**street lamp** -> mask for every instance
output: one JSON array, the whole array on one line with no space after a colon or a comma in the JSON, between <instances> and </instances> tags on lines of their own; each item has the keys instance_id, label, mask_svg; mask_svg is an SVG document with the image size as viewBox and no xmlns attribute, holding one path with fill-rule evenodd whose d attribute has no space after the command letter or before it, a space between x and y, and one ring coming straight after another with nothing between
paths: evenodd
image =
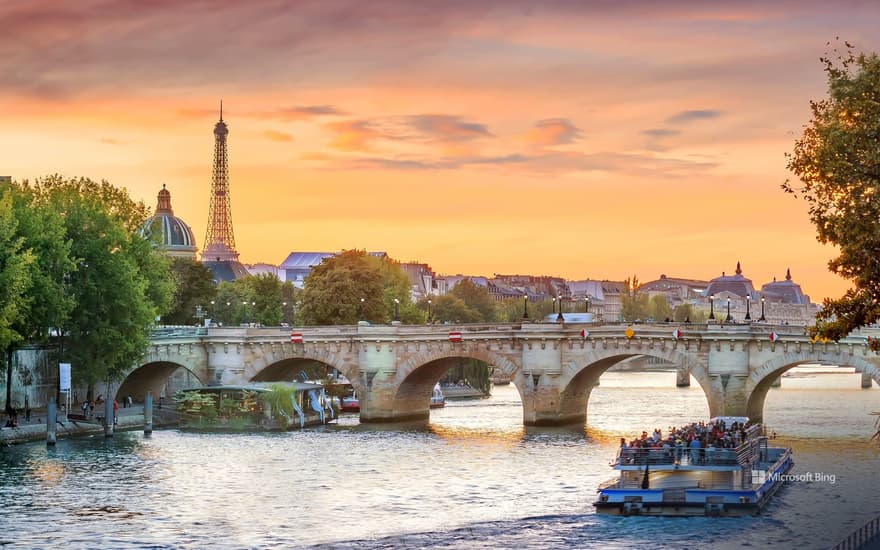
<instances>
[{"instance_id":1,"label":"street lamp","mask_svg":"<svg viewBox=\"0 0 880 550\"><path fill-rule=\"evenodd\" d=\"M394 319L395 323L400 321L399 316L399 299L395 297L394 302L395 304Z\"/></svg>"},{"instance_id":2,"label":"street lamp","mask_svg":"<svg viewBox=\"0 0 880 550\"><path fill-rule=\"evenodd\" d=\"M714 294L710 294L710 311L709 320L715 320L714 311Z\"/></svg>"},{"instance_id":3,"label":"street lamp","mask_svg":"<svg viewBox=\"0 0 880 550\"><path fill-rule=\"evenodd\" d=\"M725 321L726 322L730 322L733 320L731 315L730 312L730 306L731 300L729 296L727 299L727 315Z\"/></svg>"},{"instance_id":4,"label":"street lamp","mask_svg":"<svg viewBox=\"0 0 880 550\"><path fill-rule=\"evenodd\" d=\"M432 324L432 300L428 298L427 302L428 308L428 313L427 320L428 324Z\"/></svg>"},{"instance_id":5,"label":"street lamp","mask_svg":"<svg viewBox=\"0 0 880 550\"><path fill-rule=\"evenodd\" d=\"M243 301L242 303L243 307L243 320L245 324L248 324L248 320L247 309L248 302L247 301Z\"/></svg>"},{"instance_id":6,"label":"street lamp","mask_svg":"<svg viewBox=\"0 0 880 550\"><path fill-rule=\"evenodd\" d=\"M358 313L358 316L359 322L365 320L364 317L364 306L365 298L360 298Z\"/></svg>"},{"instance_id":7,"label":"street lamp","mask_svg":"<svg viewBox=\"0 0 880 550\"><path fill-rule=\"evenodd\" d=\"M764 311L765 298L762 295L761 300L761 315L759 319L759 321L764 322L766 322Z\"/></svg>"},{"instance_id":8,"label":"street lamp","mask_svg":"<svg viewBox=\"0 0 880 550\"><path fill-rule=\"evenodd\" d=\"M590 301L590 299L588 295L585 298L585 313L589 313Z\"/></svg>"},{"instance_id":9,"label":"street lamp","mask_svg":"<svg viewBox=\"0 0 880 550\"><path fill-rule=\"evenodd\" d=\"M523 299L524 297L524 312L523 317L524 321L529 319L528 312L528 295L524 293Z\"/></svg>"},{"instance_id":10,"label":"street lamp","mask_svg":"<svg viewBox=\"0 0 880 550\"><path fill-rule=\"evenodd\" d=\"M562 297L561 292L558 296L559 312L557 316L557 322L562 322L564 321L564 317L562 311Z\"/></svg>"},{"instance_id":11,"label":"street lamp","mask_svg":"<svg viewBox=\"0 0 880 550\"><path fill-rule=\"evenodd\" d=\"M287 310L286 312L287 302L283 300L282 305L282 323L287 324Z\"/></svg>"},{"instance_id":12,"label":"street lamp","mask_svg":"<svg viewBox=\"0 0 880 550\"><path fill-rule=\"evenodd\" d=\"M747 305L747 309L745 317L745 320L751 320L750 311L750 306L751 296L747 294L746 299Z\"/></svg>"}]
</instances>

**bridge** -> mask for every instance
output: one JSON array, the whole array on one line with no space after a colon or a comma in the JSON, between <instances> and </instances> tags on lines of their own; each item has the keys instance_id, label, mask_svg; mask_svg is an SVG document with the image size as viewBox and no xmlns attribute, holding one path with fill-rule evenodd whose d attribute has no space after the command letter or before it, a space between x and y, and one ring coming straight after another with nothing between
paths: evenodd
<instances>
[{"instance_id":1,"label":"bridge","mask_svg":"<svg viewBox=\"0 0 880 550\"><path fill-rule=\"evenodd\" d=\"M811 341L802 327L774 326L763 324L611 324L519 323L467 325L374 325L278 328L196 328L156 331L142 363L132 370L112 394L142 396L150 389L157 395L172 372L183 366L205 385L242 385L254 382L293 380L306 364L318 362L333 368L347 377L359 395L362 422L382 422L425 419L429 416L429 397L434 384L460 359L475 358L493 366L511 379L522 399L524 425L561 425L586 422L589 395L603 372L626 358L645 355L671 362L698 381L707 398L711 415L747 416L760 422L768 390L783 372L799 364L818 363L848 366L862 374L863 386L880 381L880 357L869 349L865 336L851 336L839 342Z\"/></svg>"}]
</instances>

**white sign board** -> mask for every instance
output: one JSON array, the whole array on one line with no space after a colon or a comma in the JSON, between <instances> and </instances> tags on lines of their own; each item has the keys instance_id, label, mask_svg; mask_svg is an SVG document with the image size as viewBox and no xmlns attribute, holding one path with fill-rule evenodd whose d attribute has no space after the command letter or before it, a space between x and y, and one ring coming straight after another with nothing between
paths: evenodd
<instances>
[{"instance_id":1,"label":"white sign board","mask_svg":"<svg viewBox=\"0 0 880 550\"><path fill-rule=\"evenodd\" d=\"M71 363L59 363L59 380L60 378L59 390L62 392L70 392L71 388Z\"/></svg>"}]
</instances>

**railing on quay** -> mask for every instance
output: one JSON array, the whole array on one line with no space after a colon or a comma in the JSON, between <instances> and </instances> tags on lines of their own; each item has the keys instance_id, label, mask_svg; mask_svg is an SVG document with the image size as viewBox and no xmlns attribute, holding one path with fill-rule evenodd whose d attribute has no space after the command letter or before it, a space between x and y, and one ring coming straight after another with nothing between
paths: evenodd
<instances>
[{"instance_id":1,"label":"railing on quay","mask_svg":"<svg viewBox=\"0 0 880 550\"><path fill-rule=\"evenodd\" d=\"M876 517L849 535L842 541L832 548L832 550L856 550L866 547L868 544L880 541L880 517Z\"/></svg>"}]
</instances>

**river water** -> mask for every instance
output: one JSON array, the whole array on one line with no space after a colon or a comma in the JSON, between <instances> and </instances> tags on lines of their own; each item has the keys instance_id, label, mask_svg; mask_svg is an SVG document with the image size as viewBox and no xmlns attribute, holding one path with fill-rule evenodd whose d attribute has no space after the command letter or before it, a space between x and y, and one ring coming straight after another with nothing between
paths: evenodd
<instances>
[{"instance_id":1,"label":"river water","mask_svg":"<svg viewBox=\"0 0 880 550\"><path fill-rule=\"evenodd\" d=\"M314 546L340 548L740 548L826 548L880 513L879 449L868 441L875 428L869 412L880 410L880 389L860 390L859 375L799 373L767 397L765 420L780 442L795 449L795 473L812 474L813 480L789 482L757 518L666 518L597 516L592 509L596 486L614 474L608 465L620 437L640 434L642 430L705 419L709 411L700 387L674 388L675 372L608 372L591 396L587 429L524 429L520 400L514 386L496 387L490 399L452 402L432 412L428 425L360 425L356 416L345 416L338 424L294 433L210 435L160 429L147 438L140 432L118 433L114 438L90 437L60 440L54 450L39 442L0 449L0 545L4 548L282 548Z\"/></svg>"}]
</instances>

